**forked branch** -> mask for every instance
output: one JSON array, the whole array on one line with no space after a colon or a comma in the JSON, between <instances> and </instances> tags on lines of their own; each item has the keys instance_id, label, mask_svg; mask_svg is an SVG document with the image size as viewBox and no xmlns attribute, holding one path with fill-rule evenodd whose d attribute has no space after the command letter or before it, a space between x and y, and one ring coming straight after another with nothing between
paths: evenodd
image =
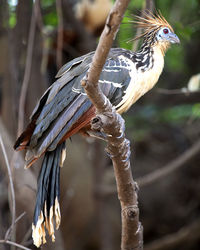
<instances>
[{"instance_id":1,"label":"forked branch","mask_svg":"<svg viewBox=\"0 0 200 250\"><path fill-rule=\"evenodd\" d=\"M92 122L92 129L96 130L100 130L107 135L107 152L112 160L114 169L117 186L119 200L121 205L122 223L122 230L121 249L125 250L142 249L143 242L142 237L142 227L139 221L139 212L137 198L137 185L133 180L131 170L129 157L130 155L130 142L125 138L124 129L125 131L124 121L120 115L116 113L109 100L103 94L98 85L98 80L104 64L117 32L125 11L129 2L128 0L117 0L107 19L105 27L102 34L97 48L87 77L83 79L82 83L88 96L96 108L97 115Z\"/></svg>"}]
</instances>

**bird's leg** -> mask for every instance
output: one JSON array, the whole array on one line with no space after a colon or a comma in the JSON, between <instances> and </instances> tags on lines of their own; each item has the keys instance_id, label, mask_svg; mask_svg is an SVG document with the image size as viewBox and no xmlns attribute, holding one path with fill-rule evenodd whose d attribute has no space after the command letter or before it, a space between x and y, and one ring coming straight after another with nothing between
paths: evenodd
<instances>
[{"instance_id":1,"label":"bird's leg","mask_svg":"<svg viewBox=\"0 0 200 250\"><path fill-rule=\"evenodd\" d=\"M87 131L87 134L92 137L97 138L102 140L107 141L107 135L103 132L101 128L102 128L102 122L100 117L98 116L94 117L91 121L91 129Z\"/></svg>"},{"instance_id":2,"label":"bird's leg","mask_svg":"<svg viewBox=\"0 0 200 250\"><path fill-rule=\"evenodd\" d=\"M105 133L98 131L89 130L88 132L87 130L87 134L92 137L97 138L102 140L107 141L107 137Z\"/></svg>"}]
</instances>

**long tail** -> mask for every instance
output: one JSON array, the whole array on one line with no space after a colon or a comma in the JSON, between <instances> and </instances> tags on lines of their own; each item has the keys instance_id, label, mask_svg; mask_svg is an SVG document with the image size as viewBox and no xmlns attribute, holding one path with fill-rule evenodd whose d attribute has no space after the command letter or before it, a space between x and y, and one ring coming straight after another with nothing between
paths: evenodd
<instances>
[{"instance_id":1,"label":"long tail","mask_svg":"<svg viewBox=\"0 0 200 250\"><path fill-rule=\"evenodd\" d=\"M34 218L32 226L32 235L34 244L38 247L43 243L46 243L46 233L45 228L49 234L52 238L52 241L55 241L54 228L54 222L57 230L60 224L61 218L59 201L60 195L60 168L63 164L66 155L65 146L65 142L61 143L63 144L58 145L54 151L49 151L45 153L44 159L41 168L38 180L38 185L36 201L35 209Z\"/></svg>"}]
</instances>

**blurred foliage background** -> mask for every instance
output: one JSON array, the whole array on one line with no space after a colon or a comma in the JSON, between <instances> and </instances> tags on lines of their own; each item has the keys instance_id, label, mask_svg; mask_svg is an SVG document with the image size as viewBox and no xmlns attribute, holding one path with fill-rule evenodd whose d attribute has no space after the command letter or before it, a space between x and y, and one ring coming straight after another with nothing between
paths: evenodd
<instances>
[{"instance_id":1,"label":"blurred foliage background","mask_svg":"<svg viewBox=\"0 0 200 250\"><path fill-rule=\"evenodd\" d=\"M126 122L126 134L131 142L132 154L131 158L133 175L139 186L139 196L140 218L144 228L144 245L146 250L199 250L200 241L200 90L200 0L134 0L131 1L113 46L130 49L139 47L141 43L135 45L131 40L138 30L131 22L135 14L139 15L142 9L148 8L160 10L164 16L173 27L181 41L181 45L175 45L170 48L165 57L165 68L155 88L144 96L123 116ZM36 103L46 88L53 83L57 71L61 65L72 59L95 49L107 15L114 1L106 0L0 0L0 105L1 109L0 126L0 132L5 145L12 169L16 195L16 213L18 217L24 210L26 214L16 225L16 232L11 234L11 239L29 248L34 249L31 238L31 228L37 179L40 163L36 163L34 168L24 171L23 166L23 155L13 153L12 146L21 126L26 126L30 115ZM115 181L111 164L104 151L104 143L75 136L68 143L68 151L66 163L61 174L61 202L62 222L61 229L57 232L55 244L49 241L42 249L103 250L115 250L120 248L120 209L115 186ZM10 198L9 184L3 156L0 156L0 239L3 239L6 231L10 227L12 202ZM1 244L0 249L9 249L9 246ZM153 179L147 180L148 174L153 174ZM19 118L20 109L24 117ZM24 98L24 105L19 102Z\"/></svg>"}]
</instances>

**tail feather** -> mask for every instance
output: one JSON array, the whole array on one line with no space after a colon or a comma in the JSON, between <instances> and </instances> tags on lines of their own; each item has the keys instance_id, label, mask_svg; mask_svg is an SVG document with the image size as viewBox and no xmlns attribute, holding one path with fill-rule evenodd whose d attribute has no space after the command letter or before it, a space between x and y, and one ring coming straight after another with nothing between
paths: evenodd
<instances>
[{"instance_id":1,"label":"tail feather","mask_svg":"<svg viewBox=\"0 0 200 250\"><path fill-rule=\"evenodd\" d=\"M60 224L61 219L59 202L60 194L60 168L63 164L65 152L65 142L61 143L63 144L58 145L54 151L50 151L46 152L44 158L38 180L38 188L36 202L34 217L32 228L33 232L32 234L34 243L38 248L42 243L46 243L46 233L45 229L47 230L49 235L52 237L52 241L55 241L54 228L54 222L57 230Z\"/></svg>"}]
</instances>

